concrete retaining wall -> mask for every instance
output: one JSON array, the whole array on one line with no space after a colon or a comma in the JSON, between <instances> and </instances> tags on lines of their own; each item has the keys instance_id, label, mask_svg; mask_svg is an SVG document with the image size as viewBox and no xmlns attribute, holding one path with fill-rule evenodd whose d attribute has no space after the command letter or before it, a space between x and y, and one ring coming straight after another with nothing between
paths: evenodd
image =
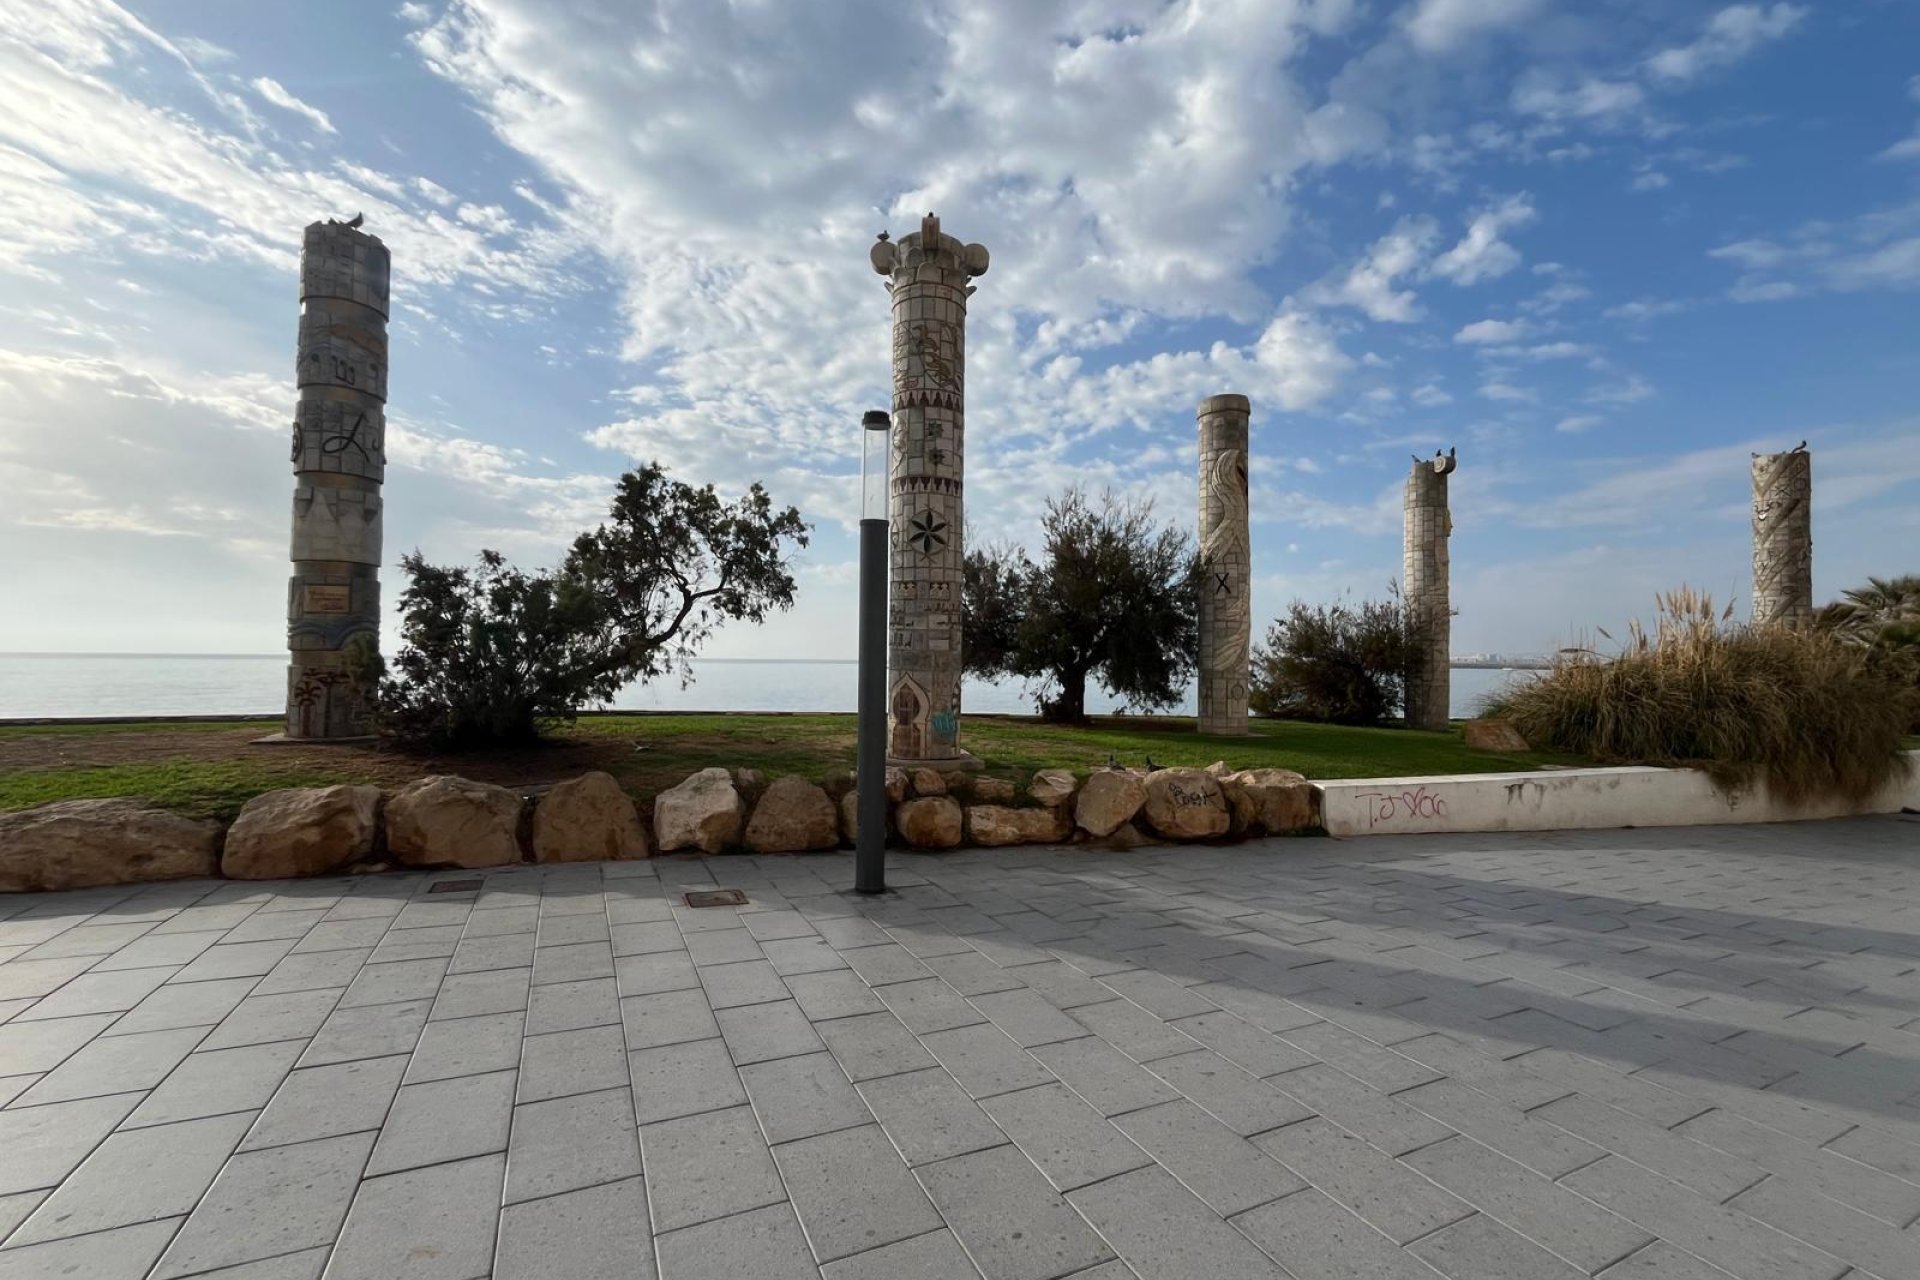
<instances>
[{"instance_id":1,"label":"concrete retaining wall","mask_svg":"<svg viewBox=\"0 0 1920 1280\"><path fill-rule=\"evenodd\" d=\"M1908 752L1909 774L1861 805L1826 799L1797 807L1771 797L1763 785L1733 795L1718 790L1704 773L1695 770L1629 767L1320 782L1324 828L1334 837L1404 833L1521 831L1694 825L1790 821L1920 809L1920 752Z\"/></svg>"}]
</instances>

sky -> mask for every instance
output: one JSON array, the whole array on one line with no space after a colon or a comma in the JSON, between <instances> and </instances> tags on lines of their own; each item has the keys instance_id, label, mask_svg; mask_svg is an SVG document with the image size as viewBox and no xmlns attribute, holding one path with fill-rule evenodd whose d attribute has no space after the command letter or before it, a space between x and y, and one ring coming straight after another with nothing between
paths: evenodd
<instances>
[{"instance_id":1,"label":"sky","mask_svg":"<svg viewBox=\"0 0 1920 1280\"><path fill-rule=\"evenodd\" d=\"M1250 396L1255 631L1296 598L1380 597L1400 572L1401 489L1413 456L1452 446L1454 652L1541 652L1649 614L1654 593L1688 583L1745 612L1750 588L1748 454L1808 443L1814 454L1815 598L1920 564L1920 7L1900 0L1738 4L1632 0L351 0L304 6L226 0L0 0L0 651L272 653L283 648L298 251L305 223L360 212L394 254L385 587L391 648L402 552L458 563L488 547L540 567L604 515L618 473L646 459L732 494L756 479L815 524L793 612L715 637L712 656L851 657L860 413L888 404L888 302L866 249L936 210L947 232L991 249L968 324L967 513L972 538L1034 541L1045 501L1075 482L1141 499L1189 530L1196 510L1196 402L1220 391Z\"/></svg>"}]
</instances>

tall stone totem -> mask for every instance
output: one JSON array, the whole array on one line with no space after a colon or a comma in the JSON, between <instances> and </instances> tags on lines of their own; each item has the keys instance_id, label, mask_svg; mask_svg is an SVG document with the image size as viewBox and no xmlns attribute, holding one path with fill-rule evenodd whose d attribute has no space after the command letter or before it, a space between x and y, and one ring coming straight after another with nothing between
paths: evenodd
<instances>
[{"instance_id":1,"label":"tall stone totem","mask_svg":"<svg viewBox=\"0 0 1920 1280\"><path fill-rule=\"evenodd\" d=\"M963 764L972 760L960 747L963 546L964 382L965 325L972 280L989 269L988 249L941 233L939 219L929 212L918 231L891 243L883 231L869 256L875 272L888 277L892 306L893 433L890 469L891 525L889 625L888 758L899 763Z\"/></svg>"},{"instance_id":2,"label":"tall stone totem","mask_svg":"<svg viewBox=\"0 0 1920 1280\"><path fill-rule=\"evenodd\" d=\"M1410 728L1440 731L1448 729L1450 700L1450 569L1449 542L1452 526L1448 502L1448 476L1457 468L1454 449L1425 460L1415 456L1404 494L1403 599L1414 634L1416 653L1405 684L1406 721Z\"/></svg>"},{"instance_id":3,"label":"tall stone totem","mask_svg":"<svg viewBox=\"0 0 1920 1280\"><path fill-rule=\"evenodd\" d=\"M1783 453L1753 455L1751 465L1753 492L1752 532L1754 589L1752 618L1755 625L1780 624L1802 627L1810 625L1813 615L1811 509L1811 456L1804 444Z\"/></svg>"},{"instance_id":4,"label":"tall stone totem","mask_svg":"<svg viewBox=\"0 0 1920 1280\"><path fill-rule=\"evenodd\" d=\"M322 740L360 737L371 731L366 705L354 691L345 664L351 642L378 643L387 362L390 255L380 239L359 230L357 216L350 224L329 220L306 227L302 251L297 366L298 402L290 455L295 474L288 609L289 664L285 736L290 739Z\"/></svg>"},{"instance_id":5,"label":"tall stone totem","mask_svg":"<svg viewBox=\"0 0 1920 1280\"><path fill-rule=\"evenodd\" d=\"M1249 399L1238 394L1219 394L1203 400L1198 407L1199 463L1199 540L1203 564L1198 615L1200 656L1197 727L1202 734L1247 734L1251 620L1248 485Z\"/></svg>"}]
</instances>

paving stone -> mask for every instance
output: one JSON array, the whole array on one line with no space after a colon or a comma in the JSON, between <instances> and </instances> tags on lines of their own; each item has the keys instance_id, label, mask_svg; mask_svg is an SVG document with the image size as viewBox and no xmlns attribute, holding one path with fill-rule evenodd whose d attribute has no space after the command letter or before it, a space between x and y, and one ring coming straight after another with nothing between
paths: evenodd
<instances>
[{"instance_id":1,"label":"paving stone","mask_svg":"<svg viewBox=\"0 0 1920 1280\"><path fill-rule=\"evenodd\" d=\"M202 1041L201 1048L212 1050L282 1040L305 1040L313 1037L335 1008L341 996L339 989L320 989L300 992L268 995L253 994L242 1000Z\"/></svg>"},{"instance_id":2,"label":"paving stone","mask_svg":"<svg viewBox=\"0 0 1920 1280\"><path fill-rule=\"evenodd\" d=\"M1111 1123L1224 1218L1297 1191L1304 1185L1298 1176L1188 1101L1180 1100L1116 1117Z\"/></svg>"},{"instance_id":3,"label":"paving stone","mask_svg":"<svg viewBox=\"0 0 1920 1280\"><path fill-rule=\"evenodd\" d=\"M1656 1240L1643 1249L1600 1273L1601 1280L1726 1280L1729 1273L1711 1265L1663 1240Z\"/></svg>"},{"instance_id":4,"label":"paving stone","mask_svg":"<svg viewBox=\"0 0 1920 1280\"><path fill-rule=\"evenodd\" d=\"M516 1012L426 1023L405 1070L407 1084L516 1068L520 1059L525 1015Z\"/></svg>"},{"instance_id":5,"label":"paving stone","mask_svg":"<svg viewBox=\"0 0 1920 1280\"><path fill-rule=\"evenodd\" d=\"M761 947L744 928L687 933L684 938L689 956L697 966L728 963L766 958Z\"/></svg>"},{"instance_id":6,"label":"paving stone","mask_svg":"<svg viewBox=\"0 0 1920 1280\"><path fill-rule=\"evenodd\" d=\"M1830 1199L1807 1193L1805 1189L1786 1179L1773 1177L1727 1202L1727 1206L1807 1242L1876 1275L1896 1275L1920 1265L1920 1233L1904 1231Z\"/></svg>"},{"instance_id":7,"label":"paving stone","mask_svg":"<svg viewBox=\"0 0 1920 1280\"><path fill-rule=\"evenodd\" d=\"M825 971L850 969L845 960L822 939L817 937L768 940L760 945L769 964L784 978Z\"/></svg>"},{"instance_id":8,"label":"paving stone","mask_svg":"<svg viewBox=\"0 0 1920 1280\"><path fill-rule=\"evenodd\" d=\"M1457 1137L1404 1158L1405 1163L1510 1226L1590 1271L1599 1269L1646 1243L1644 1224L1632 1223L1566 1192L1567 1183L1554 1183L1466 1137Z\"/></svg>"},{"instance_id":9,"label":"paving stone","mask_svg":"<svg viewBox=\"0 0 1920 1280\"><path fill-rule=\"evenodd\" d=\"M0 1242L4 1242L11 1234L38 1206L51 1193L42 1189L0 1195Z\"/></svg>"},{"instance_id":10,"label":"paving stone","mask_svg":"<svg viewBox=\"0 0 1920 1280\"><path fill-rule=\"evenodd\" d=\"M1038 993L1056 1009L1067 1010L1084 1005L1107 1002L1113 998L1114 991L1072 965L1059 959L1021 966L1008 972L1026 987Z\"/></svg>"},{"instance_id":11,"label":"paving stone","mask_svg":"<svg viewBox=\"0 0 1920 1280\"><path fill-rule=\"evenodd\" d=\"M815 1024L817 1032L852 1080L857 1082L935 1065L934 1059L924 1044L907 1030L891 1012L848 1017Z\"/></svg>"},{"instance_id":12,"label":"paving stone","mask_svg":"<svg viewBox=\"0 0 1920 1280\"><path fill-rule=\"evenodd\" d=\"M0 1111L0 1150L6 1157L0 1161L0 1195L56 1186L126 1117L139 1099L137 1094L123 1094L51 1104L39 1107Z\"/></svg>"},{"instance_id":13,"label":"paving stone","mask_svg":"<svg viewBox=\"0 0 1920 1280\"><path fill-rule=\"evenodd\" d=\"M868 1125L804 1139L773 1148L779 1172L819 1261L827 1262L940 1228L942 1220L878 1126Z\"/></svg>"},{"instance_id":14,"label":"paving stone","mask_svg":"<svg viewBox=\"0 0 1920 1280\"><path fill-rule=\"evenodd\" d=\"M748 1064L820 1051L825 1046L795 1002L782 1001L774 1003L755 1004L719 1010L714 1016L736 1064L744 1067Z\"/></svg>"},{"instance_id":15,"label":"paving stone","mask_svg":"<svg viewBox=\"0 0 1920 1280\"><path fill-rule=\"evenodd\" d=\"M1552 1124L1701 1192L1718 1204L1763 1180L1767 1171L1758 1166L1576 1093L1528 1113L1534 1118Z\"/></svg>"},{"instance_id":16,"label":"paving stone","mask_svg":"<svg viewBox=\"0 0 1920 1280\"><path fill-rule=\"evenodd\" d=\"M857 1087L869 1108L910 1165L918 1165L1006 1143L1007 1137L944 1069L936 1066L917 1071L897 1074L861 1082Z\"/></svg>"},{"instance_id":17,"label":"paving stone","mask_svg":"<svg viewBox=\"0 0 1920 1280\"><path fill-rule=\"evenodd\" d=\"M717 1038L638 1051L627 1055L637 1121L644 1124L742 1105L748 1102L748 1095L722 1041Z\"/></svg>"},{"instance_id":18,"label":"paving stone","mask_svg":"<svg viewBox=\"0 0 1920 1280\"><path fill-rule=\"evenodd\" d=\"M619 1026L604 1026L527 1037L522 1044L518 1101L528 1102L617 1087L630 1081L625 1039Z\"/></svg>"},{"instance_id":19,"label":"paving stone","mask_svg":"<svg viewBox=\"0 0 1920 1280\"><path fill-rule=\"evenodd\" d=\"M530 1035L620 1023L621 1012L614 979L608 977L533 986L524 1029Z\"/></svg>"},{"instance_id":20,"label":"paving stone","mask_svg":"<svg viewBox=\"0 0 1920 1280\"><path fill-rule=\"evenodd\" d=\"M370 965L407 960L451 959L463 931L458 924L429 927L398 927L404 923L404 918L381 939L369 958Z\"/></svg>"},{"instance_id":21,"label":"paving stone","mask_svg":"<svg viewBox=\"0 0 1920 1280\"><path fill-rule=\"evenodd\" d=\"M1867 1212L1899 1228L1920 1220L1920 1185L1886 1174L1829 1149L1820 1147L1718 1109L1676 1127L1674 1133L1742 1158L1851 1207Z\"/></svg>"},{"instance_id":22,"label":"paving stone","mask_svg":"<svg viewBox=\"0 0 1920 1280\"><path fill-rule=\"evenodd\" d=\"M610 936L614 953L617 957L665 952L683 952L685 943L678 926L669 919L617 925L612 927Z\"/></svg>"},{"instance_id":23,"label":"paving stone","mask_svg":"<svg viewBox=\"0 0 1920 1280\"><path fill-rule=\"evenodd\" d=\"M515 1072L507 1071L404 1086L398 1092L367 1167L368 1177L506 1150L514 1097Z\"/></svg>"},{"instance_id":24,"label":"paving stone","mask_svg":"<svg viewBox=\"0 0 1920 1280\"><path fill-rule=\"evenodd\" d=\"M1219 1007L1203 996L1159 973L1148 970L1135 970L1102 976L1102 984L1139 1005L1162 1020L1170 1021L1215 1010Z\"/></svg>"},{"instance_id":25,"label":"paving stone","mask_svg":"<svg viewBox=\"0 0 1920 1280\"><path fill-rule=\"evenodd\" d=\"M115 1014L99 1014L44 1022L10 1023L0 1026L0 1077L49 1072L115 1023Z\"/></svg>"},{"instance_id":26,"label":"paving stone","mask_svg":"<svg viewBox=\"0 0 1920 1280\"><path fill-rule=\"evenodd\" d=\"M248 976L262 976L269 972L292 948L293 940L281 939L259 942L220 944L208 947L171 977L171 981L180 983Z\"/></svg>"},{"instance_id":27,"label":"paving stone","mask_svg":"<svg viewBox=\"0 0 1920 1280\"><path fill-rule=\"evenodd\" d=\"M297 1070L288 1075L240 1145L249 1150L359 1132L378 1131L385 1121L407 1065L406 1056L358 1060Z\"/></svg>"},{"instance_id":28,"label":"paving stone","mask_svg":"<svg viewBox=\"0 0 1920 1280\"><path fill-rule=\"evenodd\" d=\"M234 1155L163 1254L153 1280L166 1280L334 1243L375 1139L372 1134L358 1134Z\"/></svg>"},{"instance_id":29,"label":"paving stone","mask_svg":"<svg viewBox=\"0 0 1920 1280\"><path fill-rule=\"evenodd\" d=\"M872 1114L831 1054L820 1052L742 1066L739 1073L769 1144L776 1144L873 1122Z\"/></svg>"},{"instance_id":30,"label":"paving stone","mask_svg":"<svg viewBox=\"0 0 1920 1280\"><path fill-rule=\"evenodd\" d=\"M227 1017L254 988L256 979L239 978L181 985L162 985L121 1016L102 1034L115 1036L149 1031L191 1027L212 1027Z\"/></svg>"},{"instance_id":31,"label":"paving stone","mask_svg":"<svg viewBox=\"0 0 1920 1280\"><path fill-rule=\"evenodd\" d=\"M241 1113L109 1135L8 1240L10 1246L32 1244L150 1221L183 1218L193 1209L251 1123L252 1114Z\"/></svg>"},{"instance_id":32,"label":"paving stone","mask_svg":"<svg viewBox=\"0 0 1920 1280\"><path fill-rule=\"evenodd\" d=\"M254 1112L262 1110L293 1066L302 1046L299 1041L284 1041L224 1050L197 1052L188 1056L161 1084L148 1095L124 1122L128 1129L243 1111Z\"/></svg>"},{"instance_id":33,"label":"paving stone","mask_svg":"<svg viewBox=\"0 0 1920 1280\"><path fill-rule=\"evenodd\" d=\"M1104 1114L1111 1116L1182 1097L1179 1091L1095 1036L1036 1047L1032 1054L1073 1090Z\"/></svg>"},{"instance_id":34,"label":"paving stone","mask_svg":"<svg viewBox=\"0 0 1920 1280\"><path fill-rule=\"evenodd\" d=\"M359 1188L326 1272L334 1280L470 1280L490 1274L505 1158L496 1154L366 1179Z\"/></svg>"},{"instance_id":35,"label":"paving stone","mask_svg":"<svg viewBox=\"0 0 1920 1280\"><path fill-rule=\"evenodd\" d=\"M910 981L933 976L930 970L903 947L892 941L878 945L841 950L841 956L870 986L877 987L896 982Z\"/></svg>"},{"instance_id":36,"label":"paving stone","mask_svg":"<svg viewBox=\"0 0 1920 1280\"><path fill-rule=\"evenodd\" d=\"M698 988L700 984L696 968L685 952L617 958L615 965L616 984L621 998Z\"/></svg>"},{"instance_id":37,"label":"paving stone","mask_svg":"<svg viewBox=\"0 0 1920 1280\"><path fill-rule=\"evenodd\" d=\"M1589 1273L1572 1266L1482 1213L1445 1227L1408 1245L1408 1251L1448 1276L1488 1280L1578 1280Z\"/></svg>"},{"instance_id":38,"label":"paving stone","mask_svg":"<svg viewBox=\"0 0 1920 1280\"><path fill-rule=\"evenodd\" d=\"M1015 1147L1007 1145L920 1167L916 1174L951 1229L989 1280L1046 1280L1099 1264L1115 1254Z\"/></svg>"},{"instance_id":39,"label":"paving stone","mask_svg":"<svg viewBox=\"0 0 1920 1280\"><path fill-rule=\"evenodd\" d=\"M113 970L188 965L220 940L224 933L218 931L166 934L156 930L120 949L92 966L93 971L104 972ZM0 994L7 990L0 986Z\"/></svg>"},{"instance_id":40,"label":"paving stone","mask_svg":"<svg viewBox=\"0 0 1920 1280\"><path fill-rule=\"evenodd\" d=\"M536 949L532 981L536 985L596 978L614 978L616 971L611 945L603 940L556 946L540 946Z\"/></svg>"},{"instance_id":41,"label":"paving stone","mask_svg":"<svg viewBox=\"0 0 1920 1280\"><path fill-rule=\"evenodd\" d=\"M787 987L769 962L762 960L751 960L731 964L707 966L697 972L710 1006L714 1010L790 999Z\"/></svg>"},{"instance_id":42,"label":"paving stone","mask_svg":"<svg viewBox=\"0 0 1920 1280\"><path fill-rule=\"evenodd\" d=\"M1070 1016L1056 1008L1036 992L1028 989L973 996L970 1003L1016 1043L1024 1048L1078 1038L1085 1034L1085 1029Z\"/></svg>"},{"instance_id":43,"label":"paving stone","mask_svg":"<svg viewBox=\"0 0 1920 1280\"><path fill-rule=\"evenodd\" d=\"M887 1012L888 1006L850 968L836 971L803 973L786 977L785 983L795 1000L809 1019L816 1022L865 1014Z\"/></svg>"},{"instance_id":44,"label":"paving stone","mask_svg":"<svg viewBox=\"0 0 1920 1280\"><path fill-rule=\"evenodd\" d=\"M825 1280L980 1280L980 1274L949 1230L942 1229L850 1257L824 1266L821 1273Z\"/></svg>"},{"instance_id":45,"label":"paving stone","mask_svg":"<svg viewBox=\"0 0 1920 1280\"><path fill-rule=\"evenodd\" d=\"M327 1017L299 1057L301 1067L411 1053L421 1036L433 1003L421 1000L352 1008L335 1008Z\"/></svg>"},{"instance_id":46,"label":"paving stone","mask_svg":"<svg viewBox=\"0 0 1920 1280\"><path fill-rule=\"evenodd\" d=\"M1294 1280L1282 1268L1158 1166L1150 1166L1069 1193L1068 1200L1142 1280L1173 1280L1177 1277L1232 1277L1236 1280Z\"/></svg>"},{"instance_id":47,"label":"paving stone","mask_svg":"<svg viewBox=\"0 0 1920 1280\"><path fill-rule=\"evenodd\" d=\"M1394 1095L1396 1100L1421 1111L1508 1157L1550 1178L1557 1178L1602 1157L1604 1150L1456 1080L1446 1078Z\"/></svg>"},{"instance_id":48,"label":"paving stone","mask_svg":"<svg viewBox=\"0 0 1920 1280\"><path fill-rule=\"evenodd\" d=\"M32 1107L48 1103L155 1088L207 1034L203 1027L146 1032L127 1036L92 1040L30 1087L14 1102L14 1107Z\"/></svg>"},{"instance_id":49,"label":"paving stone","mask_svg":"<svg viewBox=\"0 0 1920 1280\"><path fill-rule=\"evenodd\" d=\"M643 1181L636 1177L522 1203L511 1203L502 1211L493 1280L654 1280L653 1242Z\"/></svg>"},{"instance_id":50,"label":"paving stone","mask_svg":"<svg viewBox=\"0 0 1920 1280\"><path fill-rule=\"evenodd\" d=\"M150 922L81 925L68 929L25 951L24 959L35 960L107 955L143 935L155 926Z\"/></svg>"},{"instance_id":51,"label":"paving stone","mask_svg":"<svg viewBox=\"0 0 1920 1280\"><path fill-rule=\"evenodd\" d=\"M739 1280L749 1276L759 1280L818 1280L820 1274L791 1205L784 1203L662 1234L656 1240L662 1280Z\"/></svg>"},{"instance_id":52,"label":"paving stone","mask_svg":"<svg viewBox=\"0 0 1920 1280\"><path fill-rule=\"evenodd\" d=\"M1834 1280L1846 1267L1840 1259L1736 1210L1725 1208L1688 1189L1617 1156L1611 1155L1566 1177L1559 1184L1630 1220L1648 1236L1656 1235L1684 1251L1713 1260L1716 1265L1744 1280ZM1567 1251L1556 1246L1555 1251L1567 1257Z\"/></svg>"},{"instance_id":53,"label":"paving stone","mask_svg":"<svg viewBox=\"0 0 1920 1280\"><path fill-rule=\"evenodd\" d=\"M1317 1190L1310 1188L1235 1216L1233 1224L1295 1277L1312 1277L1316 1280L1433 1280L1433 1272L1355 1214ZM1460 1280L1470 1280L1472 1273L1464 1273Z\"/></svg>"},{"instance_id":54,"label":"paving stone","mask_svg":"<svg viewBox=\"0 0 1920 1280\"><path fill-rule=\"evenodd\" d=\"M525 1010L528 1003L531 969L509 969L447 975L441 983L429 1019L437 1020Z\"/></svg>"},{"instance_id":55,"label":"paving stone","mask_svg":"<svg viewBox=\"0 0 1920 1280\"><path fill-rule=\"evenodd\" d=\"M1467 1215L1471 1208L1356 1136L1325 1120L1316 1117L1262 1135L1255 1141L1258 1147L1401 1244Z\"/></svg>"},{"instance_id":56,"label":"paving stone","mask_svg":"<svg viewBox=\"0 0 1920 1280\"><path fill-rule=\"evenodd\" d=\"M1315 1115L1315 1106L1279 1090L1284 1076L1263 1082L1209 1049L1152 1060L1146 1067L1243 1138Z\"/></svg>"},{"instance_id":57,"label":"paving stone","mask_svg":"<svg viewBox=\"0 0 1920 1280\"><path fill-rule=\"evenodd\" d=\"M930 977L896 983L874 989L875 993L909 1030L917 1035L987 1022L987 1017L941 979Z\"/></svg>"},{"instance_id":58,"label":"paving stone","mask_svg":"<svg viewBox=\"0 0 1920 1280\"><path fill-rule=\"evenodd\" d=\"M58 990L36 1001L12 1019L17 1023L110 1012L122 1012L133 1008L164 983L173 971L164 967L81 974L64 983Z\"/></svg>"},{"instance_id":59,"label":"paving stone","mask_svg":"<svg viewBox=\"0 0 1920 1280\"><path fill-rule=\"evenodd\" d=\"M969 997L999 991L1018 989L1026 984L1019 979L977 951L927 958L925 966L963 995Z\"/></svg>"},{"instance_id":60,"label":"paving stone","mask_svg":"<svg viewBox=\"0 0 1920 1280\"><path fill-rule=\"evenodd\" d=\"M8 1280L72 1280L73 1276L91 1280L142 1280L171 1238L180 1220L170 1219L8 1250L0 1254L0 1266Z\"/></svg>"},{"instance_id":61,"label":"paving stone","mask_svg":"<svg viewBox=\"0 0 1920 1280\"><path fill-rule=\"evenodd\" d=\"M532 933L475 936L470 925L451 956L447 971L448 975L473 973L504 969L531 968L534 960L534 937Z\"/></svg>"},{"instance_id":62,"label":"paving stone","mask_svg":"<svg viewBox=\"0 0 1920 1280\"><path fill-rule=\"evenodd\" d=\"M640 1126L640 1135L655 1231L664 1232L784 1201L788 1196L750 1108L738 1107Z\"/></svg>"},{"instance_id":63,"label":"paving stone","mask_svg":"<svg viewBox=\"0 0 1920 1280\"><path fill-rule=\"evenodd\" d=\"M931 1033L921 1038L922 1042L972 1096L978 1099L1054 1081L1055 1077L1043 1064L1024 1051L995 1026L981 1025Z\"/></svg>"},{"instance_id":64,"label":"paving stone","mask_svg":"<svg viewBox=\"0 0 1920 1280\"><path fill-rule=\"evenodd\" d=\"M1197 1041L1130 1001L1117 999L1106 1003L1077 1007L1069 1015L1094 1034L1136 1061L1145 1062L1202 1048Z\"/></svg>"},{"instance_id":65,"label":"paving stone","mask_svg":"<svg viewBox=\"0 0 1920 1280\"><path fill-rule=\"evenodd\" d=\"M1067 1191L1149 1164L1153 1160L1094 1108L1061 1083L995 1096L980 1104L991 1119L1041 1171L1058 1191Z\"/></svg>"},{"instance_id":66,"label":"paving stone","mask_svg":"<svg viewBox=\"0 0 1920 1280\"><path fill-rule=\"evenodd\" d=\"M1390 1094L1438 1079L1440 1074L1412 1059L1329 1022L1285 1032L1283 1039L1384 1093Z\"/></svg>"},{"instance_id":67,"label":"paving stone","mask_svg":"<svg viewBox=\"0 0 1920 1280\"><path fill-rule=\"evenodd\" d=\"M624 1087L525 1104L515 1108L508 1152L507 1203L512 1203L641 1176L640 1158L630 1091Z\"/></svg>"},{"instance_id":68,"label":"paving stone","mask_svg":"<svg viewBox=\"0 0 1920 1280\"><path fill-rule=\"evenodd\" d=\"M1173 1020L1170 1024L1249 1073L1258 1077L1268 1077L1314 1063L1312 1056L1229 1012L1215 1009L1209 1012Z\"/></svg>"},{"instance_id":69,"label":"paving stone","mask_svg":"<svg viewBox=\"0 0 1920 1280\"><path fill-rule=\"evenodd\" d=\"M629 1047L635 1049L710 1038L720 1034L714 1013L708 1004L704 991L697 988L623 999L620 1003Z\"/></svg>"}]
</instances>

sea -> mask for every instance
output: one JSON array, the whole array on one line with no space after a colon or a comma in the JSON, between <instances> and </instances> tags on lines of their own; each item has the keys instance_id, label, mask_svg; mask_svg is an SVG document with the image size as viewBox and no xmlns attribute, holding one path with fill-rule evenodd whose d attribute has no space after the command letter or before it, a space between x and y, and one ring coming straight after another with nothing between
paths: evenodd
<instances>
[{"instance_id":1,"label":"sea","mask_svg":"<svg viewBox=\"0 0 1920 1280\"><path fill-rule=\"evenodd\" d=\"M176 654L70 654L0 653L0 719L84 717L217 716L279 713L285 696L286 655ZM610 707L620 710L707 712L850 712L855 710L857 665L851 661L704 658L693 662L693 682L684 687L675 678L633 685L619 692ZM1034 710L1032 691L1022 679L968 680L963 693L963 710L976 713L1028 714ZM1495 669L1455 668L1452 681L1451 715L1472 716L1485 695L1528 673ZM1090 714L1110 714L1117 703L1090 680L1086 707ZM1192 697L1166 714L1194 714Z\"/></svg>"}]
</instances>

